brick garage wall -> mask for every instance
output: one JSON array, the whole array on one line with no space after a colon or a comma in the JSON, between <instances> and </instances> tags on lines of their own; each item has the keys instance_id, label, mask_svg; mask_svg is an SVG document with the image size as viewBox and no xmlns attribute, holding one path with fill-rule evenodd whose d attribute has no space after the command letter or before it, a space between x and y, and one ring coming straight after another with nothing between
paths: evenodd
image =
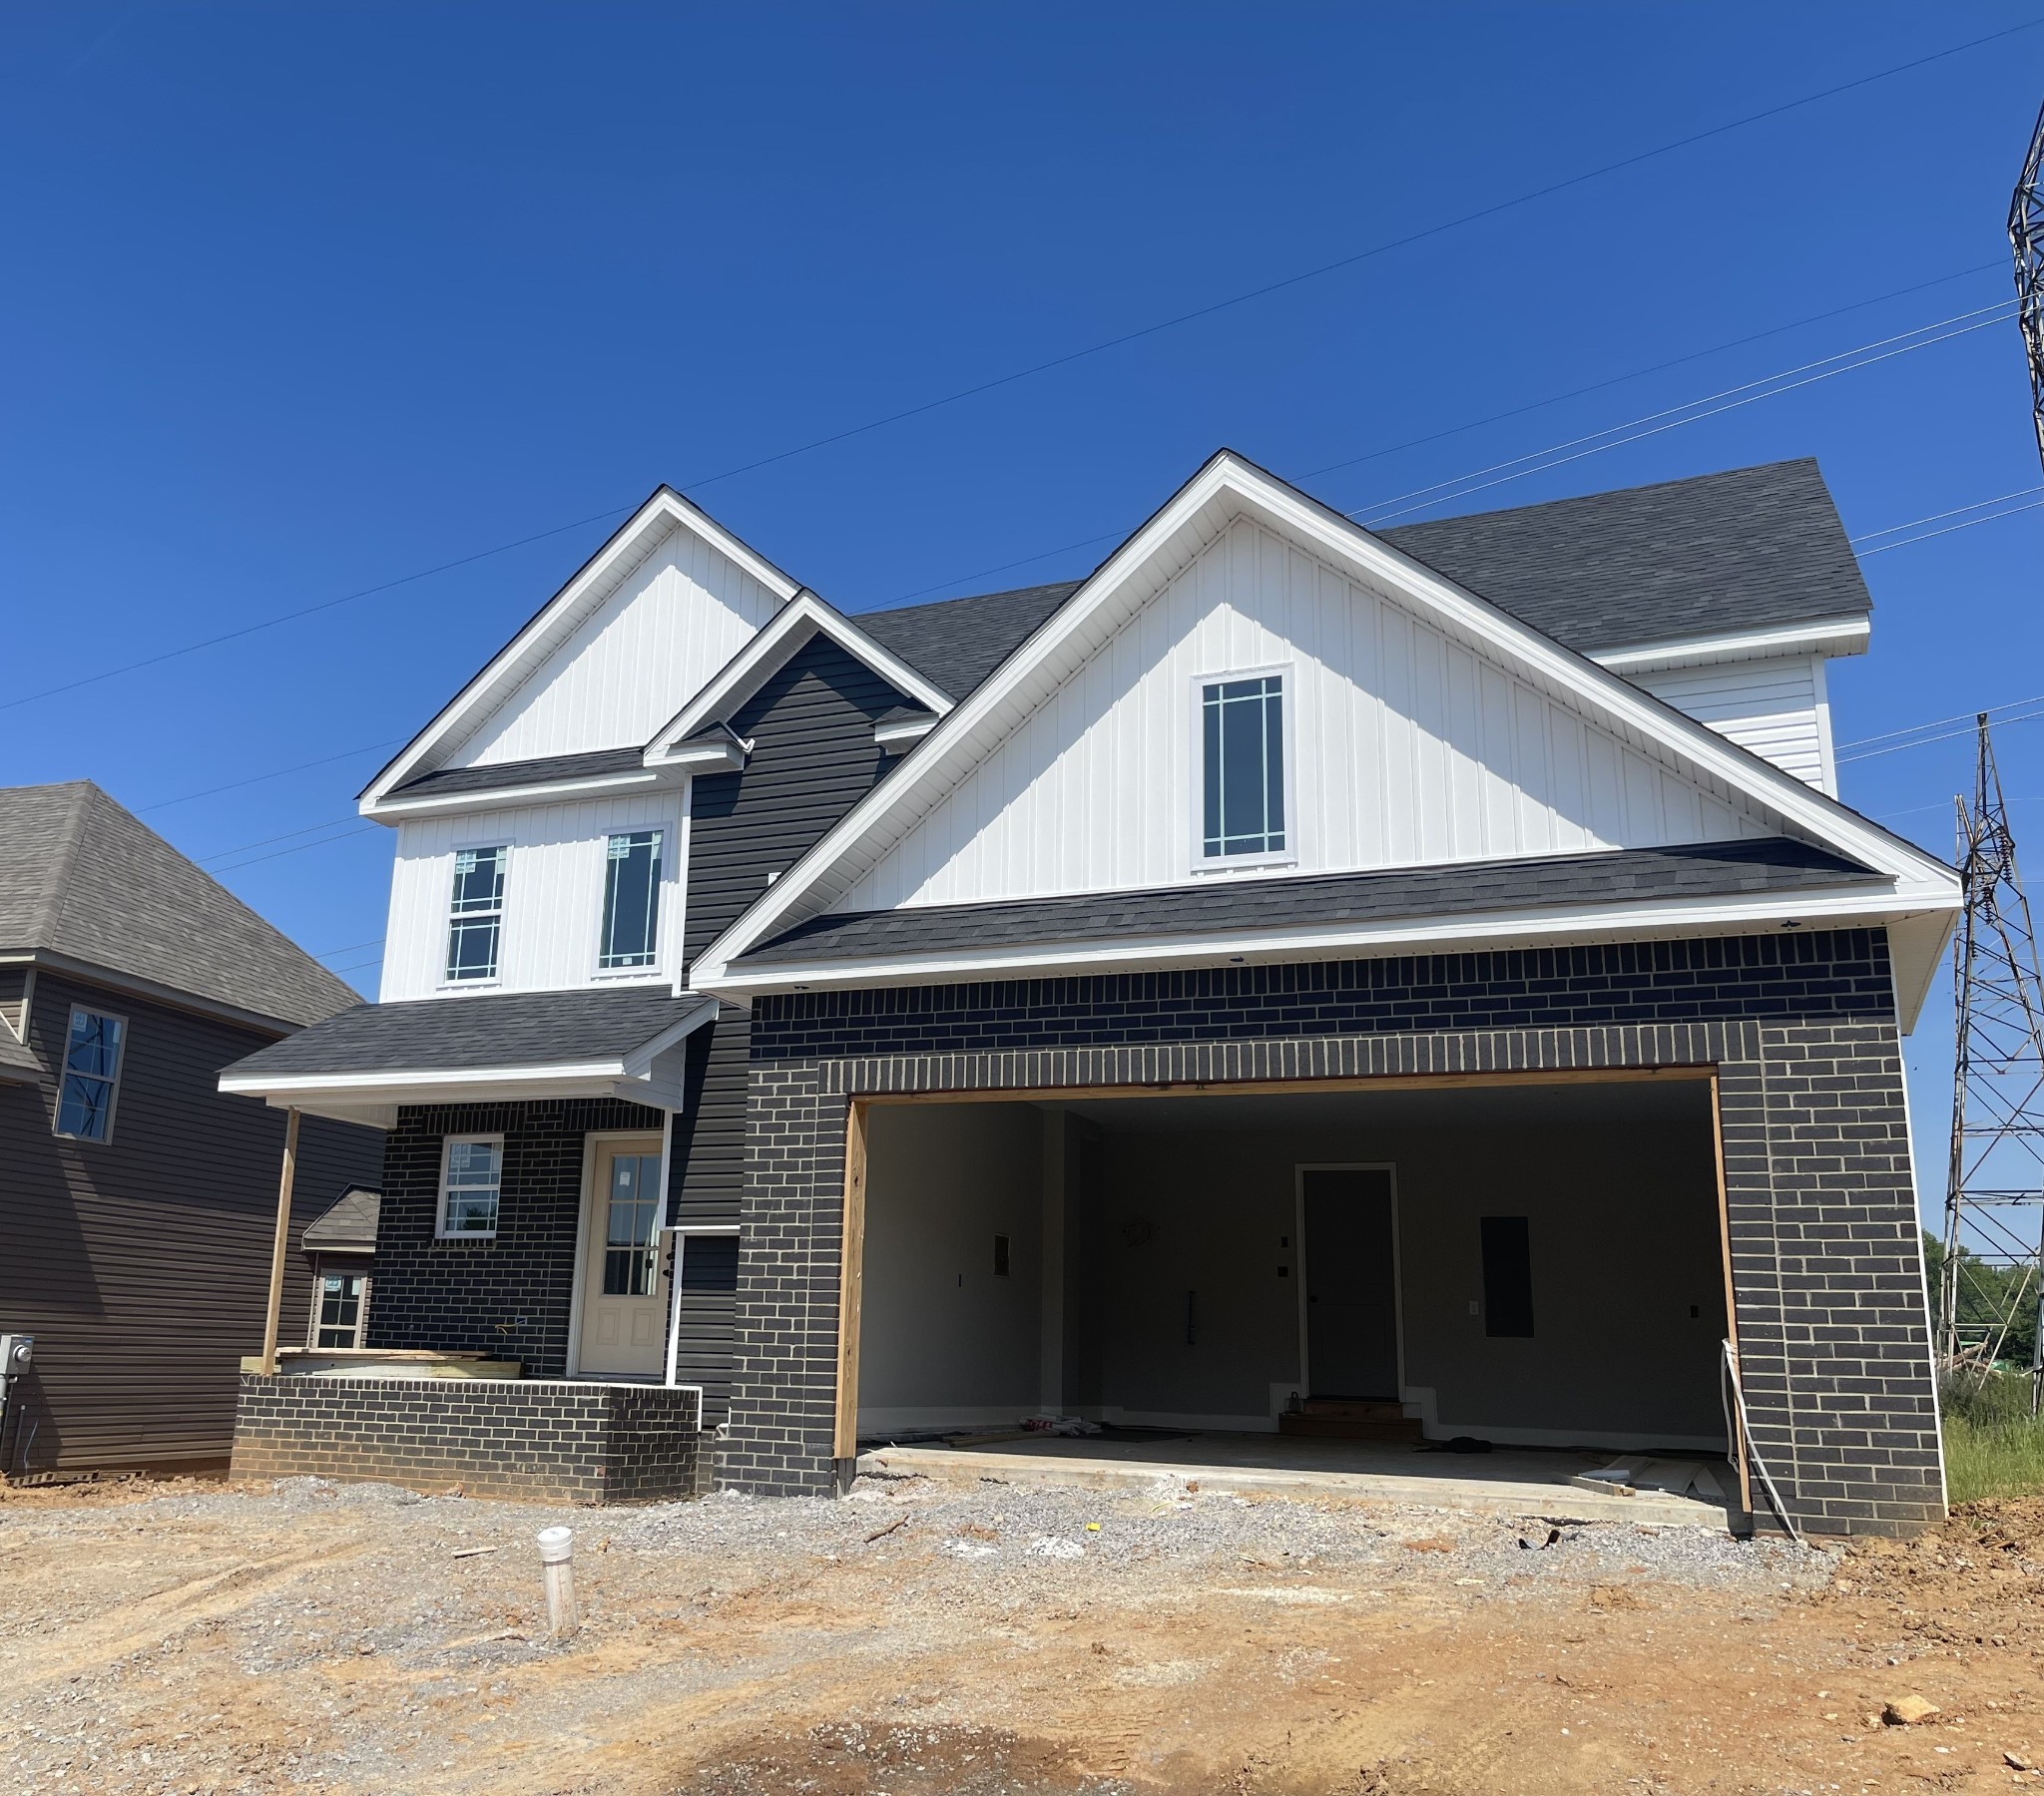
<instances>
[{"instance_id":1,"label":"brick garage wall","mask_svg":"<svg viewBox=\"0 0 2044 1796\"><path fill-rule=\"evenodd\" d=\"M1718 1067L1738 1332L1754 1438L1798 1522L1821 1532L1909 1533L1942 1513L1943 1494L1900 1053L1884 931L1840 931L1442 957L809 995L762 1000L755 1013L731 1438L721 1455L721 1482L765 1493L830 1490L844 1123L853 1095L1688 1065Z\"/></svg>"},{"instance_id":2,"label":"brick garage wall","mask_svg":"<svg viewBox=\"0 0 2044 1796\"><path fill-rule=\"evenodd\" d=\"M586 1135L591 1131L661 1130L662 1113L612 1099L554 1101L405 1108L387 1138L367 1342L370 1347L480 1353L520 1361L529 1377L560 1377L566 1370ZM503 1134L505 1149L497 1235L486 1242L435 1239L442 1145L448 1134Z\"/></svg>"},{"instance_id":3,"label":"brick garage wall","mask_svg":"<svg viewBox=\"0 0 2044 1796\"><path fill-rule=\"evenodd\" d=\"M469 1496L599 1504L693 1497L708 1489L709 1450L698 1425L695 1393L668 1388L541 1381L266 1377L242 1375L233 1460L234 1476L250 1478L316 1476L347 1482L382 1481L422 1491L442 1491L457 1485Z\"/></svg>"}]
</instances>

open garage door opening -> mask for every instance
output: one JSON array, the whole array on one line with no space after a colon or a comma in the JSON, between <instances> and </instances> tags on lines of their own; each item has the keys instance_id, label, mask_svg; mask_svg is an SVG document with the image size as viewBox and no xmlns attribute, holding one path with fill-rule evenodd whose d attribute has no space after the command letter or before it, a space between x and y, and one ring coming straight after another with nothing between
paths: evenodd
<instances>
[{"instance_id":1,"label":"open garage door opening","mask_svg":"<svg viewBox=\"0 0 2044 1796\"><path fill-rule=\"evenodd\" d=\"M1475 1080L1450 1086L870 1103L862 1107L863 1242L857 1323L856 1433L861 1449L913 1446L1145 1462L1357 1473L1534 1471L1562 1482L1622 1459L1715 1462L1718 1483L1730 1484L1720 1366L1727 1325L1727 1274L1712 1089L1708 1077L1614 1078L1553 1083ZM1718 1488L1707 1472L1691 1495Z\"/></svg>"}]
</instances>

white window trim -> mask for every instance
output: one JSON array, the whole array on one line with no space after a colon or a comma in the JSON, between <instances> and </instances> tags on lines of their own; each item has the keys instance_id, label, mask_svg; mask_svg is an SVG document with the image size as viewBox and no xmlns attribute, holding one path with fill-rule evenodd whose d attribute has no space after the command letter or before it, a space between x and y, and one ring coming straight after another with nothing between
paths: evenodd
<instances>
[{"instance_id":1,"label":"white window trim","mask_svg":"<svg viewBox=\"0 0 2044 1796\"><path fill-rule=\"evenodd\" d=\"M1298 684L1295 664L1283 663L1208 672L1192 675L1189 686L1190 737L1189 872L1202 878L1221 877L1246 870L1291 866L1298 864L1296 718ZM1284 766L1282 776L1282 803L1286 848L1263 853L1210 857L1205 854L1204 783L1204 688L1215 683L1269 677L1279 678L1280 728Z\"/></svg>"},{"instance_id":2,"label":"white window trim","mask_svg":"<svg viewBox=\"0 0 2044 1796\"><path fill-rule=\"evenodd\" d=\"M505 1166L504 1147L505 1136L501 1133L462 1133L443 1137L435 1220L435 1239L455 1242L494 1241L499 1231L495 1225L489 1231L471 1230L450 1230L446 1227L450 1190L448 1180L452 1149L457 1145L494 1144L498 1150L497 1219L501 1223Z\"/></svg>"},{"instance_id":3,"label":"white window trim","mask_svg":"<svg viewBox=\"0 0 2044 1796\"><path fill-rule=\"evenodd\" d=\"M305 1341L307 1351L327 1351L359 1350L363 1346L372 1278L366 1270L349 1268L329 1269L321 1259L317 1264L312 1277L312 1294ZM352 1340L348 1349L319 1348L318 1337L321 1330L322 1286L325 1277L357 1277L361 1282Z\"/></svg>"},{"instance_id":4,"label":"white window trim","mask_svg":"<svg viewBox=\"0 0 2044 1796\"><path fill-rule=\"evenodd\" d=\"M595 930L588 976L592 983L658 983L670 980L670 946L674 912L681 899L683 823L671 817L652 822L616 823L600 830ZM603 967L604 892L608 876L608 843L613 836L640 833L657 830L661 837L662 872L653 961L643 967Z\"/></svg>"},{"instance_id":5,"label":"white window trim","mask_svg":"<svg viewBox=\"0 0 2044 1796\"><path fill-rule=\"evenodd\" d=\"M63 1040L58 1058L55 1100L52 1113L52 1133L59 1139L74 1141L91 1146L104 1146L112 1144L118 1120L118 1103L132 1028L128 1014L74 1003L68 1009ZM72 1028L80 1015L110 1019L120 1025L120 1041L113 1075L107 1082L110 1087L105 1133L97 1137L73 1133L60 1128L65 1083L71 1075L68 1062ZM24 1023L28 1020L25 1006Z\"/></svg>"},{"instance_id":6,"label":"white window trim","mask_svg":"<svg viewBox=\"0 0 2044 1796\"><path fill-rule=\"evenodd\" d=\"M485 991L499 989L504 985L504 968L507 956L509 910L514 844L500 834L491 838L456 842L448 852L440 916L437 989L444 992ZM449 977L449 962L454 920L453 905L457 858L463 853L502 849L504 856L503 888L499 903L496 971L490 978L456 979Z\"/></svg>"}]
</instances>

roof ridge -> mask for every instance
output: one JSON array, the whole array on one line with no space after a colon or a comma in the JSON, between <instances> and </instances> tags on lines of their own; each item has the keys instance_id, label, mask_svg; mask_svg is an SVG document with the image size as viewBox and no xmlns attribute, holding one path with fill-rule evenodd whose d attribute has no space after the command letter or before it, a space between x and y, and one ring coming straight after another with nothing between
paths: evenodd
<instances>
[{"instance_id":1,"label":"roof ridge","mask_svg":"<svg viewBox=\"0 0 2044 1796\"><path fill-rule=\"evenodd\" d=\"M1463 523L1593 501L1653 492L1729 478L1736 475L1759 473L1796 466L1818 467L1817 456L1809 455L1726 468L1616 488L1604 488L1511 506L1468 512L1447 513L1442 516L1389 524L1380 528L1364 525L1373 535L1389 537L1398 531L1431 524Z\"/></svg>"},{"instance_id":2,"label":"roof ridge","mask_svg":"<svg viewBox=\"0 0 2044 1796\"><path fill-rule=\"evenodd\" d=\"M43 894L41 914L37 922L35 940L56 940L73 881L71 875L87 832L88 813L95 795L106 796L93 780L85 778L71 781L52 782L58 789L77 788L77 794L65 821L58 850L52 860L49 882Z\"/></svg>"}]
</instances>

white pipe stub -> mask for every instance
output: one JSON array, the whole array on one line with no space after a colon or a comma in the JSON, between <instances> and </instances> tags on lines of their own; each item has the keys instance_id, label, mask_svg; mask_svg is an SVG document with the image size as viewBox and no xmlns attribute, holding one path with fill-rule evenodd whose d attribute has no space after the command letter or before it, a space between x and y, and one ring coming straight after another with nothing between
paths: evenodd
<instances>
[{"instance_id":1,"label":"white pipe stub","mask_svg":"<svg viewBox=\"0 0 2044 1796\"><path fill-rule=\"evenodd\" d=\"M541 1530L537 1536L538 1554L543 1565L564 1565L572 1562L573 1544L573 1531L563 1525Z\"/></svg>"}]
</instances>

